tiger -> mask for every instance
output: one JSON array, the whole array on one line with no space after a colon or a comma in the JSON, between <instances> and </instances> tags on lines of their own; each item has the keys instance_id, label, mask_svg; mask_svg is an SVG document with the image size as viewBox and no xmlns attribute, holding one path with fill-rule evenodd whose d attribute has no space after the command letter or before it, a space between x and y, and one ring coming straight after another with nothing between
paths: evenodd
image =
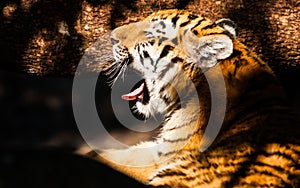
<instances>
[{"instance_id":1,"label":"tiger","mask_svg":"<svg viewBox=\"0 0 300 188\"><path fill-rule=\"evenodd\" d=\"M165 118L160 127L158 135L152 140L139 143L126 149L108 149L101 151L92 151L85 153L87 157L101 162L151 187L239 187L300 187L300 137L299 120L290 108L283 86L270 67L257 55L237 39L237 25L229 19L223 18L216 21L197 15L185 10L169 9L155 12L141 21L118 27L111 32L112 50L115 61L107 64L103 72L114 80L129 66L142 75L143 79L132 92L122 95L122 99L132 101L137 112L148 118L155 113L163 113ZM210 83L216 83L215 95L225 95L226 99L224 118L218 110L223 107L219 106L213 111ZM220 130L215 139L205 136L205 131L208 127L210 116L214 116L216 120L222 120ZM221 88L223 82L225 89Z\"/></svg>"}]
</instances>

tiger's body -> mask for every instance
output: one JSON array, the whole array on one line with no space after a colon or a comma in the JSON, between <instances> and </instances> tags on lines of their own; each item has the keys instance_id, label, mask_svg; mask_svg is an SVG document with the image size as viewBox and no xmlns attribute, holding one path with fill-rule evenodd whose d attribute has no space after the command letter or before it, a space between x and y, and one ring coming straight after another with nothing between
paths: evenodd
<instances>
[{"instance_id":1,"label":"tiger's body","mask_svg":"<svg viewBox=\"0 0 300 188\"><path fill-rule=\"evenodd\" d=\"M107 164L148 185L160 187L289 187L300 187L300 138L299 123L291 112L286 103L284 92L270 68L258 57L235 38L235 24L228 20L224 19L214 22L182 10L166 10L154 13L142 21L117 28L112 33L112 38L115 44L113 49L116 62L109 65L106 71L110 74L118 72L126 66L132 67L143 75L143 96L139 98L128 95L123 98L133 97L136 102L136 110L148 117L155 112L164 113L166 117L159 134L154 141L144 142L124 150L106 150L91 157ZM206 147L203 136L210 116L219 117L218 110L212 115L211 94L207 78L216 84L224 82L226 87L226 111L220 132L210 147ZM216 93L222 95L222 88L216 87ZM196 94L191 91L196 87ZM142 167L140 164L147 164Z\"/></svg>"}]
</instances>

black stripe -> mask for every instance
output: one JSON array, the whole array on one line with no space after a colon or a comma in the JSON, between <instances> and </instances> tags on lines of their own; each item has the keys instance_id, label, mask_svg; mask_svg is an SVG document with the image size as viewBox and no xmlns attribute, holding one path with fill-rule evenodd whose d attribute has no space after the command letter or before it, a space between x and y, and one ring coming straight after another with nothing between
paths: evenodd
<instances>
[{"instance_id":1,"label":"black stripe","mask_svg":"<svg viewBox=\"0 0 300 188\"><path fill-rule=\"evenodd\" d=\"M212 23L214 24L208 25L202 28L202 29L206 30L204 29L211 29L219 25L215 24L217 23Z\"/></svg>"},{"instance_id":2,"label":"black stripe","mask_svg":"<svg viewBox=\"0 0 300 188\"><path fill-rule=\"evenodd\" d=\"M144 59L140 53L138 53L141 60L141 64L144 65Z\"/></svg>"},{"instance_id":3,"label":"black stripe","mask_svg":"<svg viewBox=\"0 0 300 188\"><path fill-rule=\"evenodd\" d=\"M198 16L193 14L190 14L188 17L188 19L193 20L197 18L198 18Z\"/></svg>"},{"instance_id":4,"label":"black stripe","mask_svg":"<svg viewBox=\"0 0 300 188\"><path fill-rule=\"evenodd\" d=\"M158 29L156 29L157 34L158 33L162 33L164 35L167 33Z\"/></svg>"},{"instance_id":5,"label":"black stripe","mask_svg":"<svg viewBox=\"0 0 300 188\"><path fill-rule=\"evenodd\" d=\"M179 57L175 57L171 59L171 61L172 63L183 62L183 59Z\"/></svg>"},{"instance_id":6,"label":"black stripe","mask_svg":"<svg viewBox=\"0 0 300 188\"><path fill-rule=\"evenodd\" d=\"M169 45L168 45L164 46L164 47L160 55L159 59L160 59L168 55L169 51L174 49L175 48Z\"/></svg>"},{"instance_id":7,"label":"black stripe","mask_svg":"<svg viewBox=\"0 0 300 188\"><path fill-rule=\"evenodd\" d=\"M157 67L157 62L155 62L150 56L149 58L151 62L150 61L151 65L153 65L156 72Z\"/></svg>"},{"instance_id":8,"label":"black stripe","mask_svg":"<svg viewBox=\"0 0 300 188\"><path fill-rule=\"evenodd\" d=\"M237 72L237 68L238 70L240 66L239 59L236 59L233 64L234 64L234 67L233 76L235 76Z\"/></svg>"},{"instance_id":9,"label":"black stripe","mask_svg":"<svg viewBox=\"0 0 300 188\"><path fill-rule=\"evenodd\" d=\"M184 22L180 24L180 27L183 27L189 24L190 23L190 19L189 21Z\"/></svg>"},{"instance_id":10,"label":"black stripe","mask_svg":"<svg viewBox=\"0 0 300 188\"><path fill-rule=\"evenodd\" d=\"M188 62L183 65L184 70L190 70L190 68L192 64L191 62Z\"/></svg>"},{"instance_id":11,"label":"black stripe","mask_svg":"<svg viewBox=\"0 0 300 188\"><path fill-rule=\"evenodd\" d=\"M180 17L179 17L177 13L176 16L171 19L172 22L175 26L176 24L176 23Z\"/></svg>"},{"instance_id":12,"label":"black stripe","mask_svg":"<svg viewBox=\"0 0 300 188\"><path fill-rule=\"evenodd\" d=\"M174 64L168 63L166 67L161 71L160 75L163 76L168 72L166 71L168 71L173 68Z\"/></svg>"},{"instance_id":13,"label":"black stripe","mask_svg":"<svg viewBox=\"0 0 300 188\"><path fill-rule=\"evenodd\" d=\"M172 169L168 170L170 171L164 170L163 173L160 173L155 176L161 178L163 177L170 176L174 178L176 176L184 176L188 175L186 174L181 171L175 171Z\"/></svg>"},{"instance_id":14,"label":"black stripe","mask_svg":"<svg viewBox=\"0 0 300 188\"><path fill-rule=\"evenodd\" d=\"M191 64L190 68L190 72L193 72L195 67L195 64Z\"/></svg>"},{"instance_id":15,"label":"black stripe","mask_svg":"<svg viewBox=\"0 0 300 188\"><path fill-rule=\"evenodd\" d=\"M193 181L197 178L200 178L197 176L193 176L195 177L189 176L188 176L184 178L186 181Z\"/></svg>"},{"instance_id":16,"label":"black stripe","mask_svg":"<svg viewBox=\"0 0 300 188\"><path fill-rule=\"evenodd\" d=\"M275 177L277 179L282 179L281 177L277 175L272 173L273 172L263 171L250 171L248 175L248 176L255 175L260 176L265 175L269 177ZM260 183L256 185L259 185L259 187L265 187L269 187L265 185L267 185L267 183L261 184L263 183ZM282 186L285 187L291 187L289 186Z\"/></svg>"},{"instance_id":17,"label":"black stripe","mask_svg":"<svg viewBox=\"0 0 300 188\"><path fill-rule=\"evenodd\" d=\"M192 30L201 24L205 19L206 18L203 18L201 19L197 22L198 23L194 25L191 29Z\"/></svg>"},{"instance_id":18,"label":"black stripe","mask_svg":"<svg viewBox=\"0 0 300 188\"><path fill-rule=\"evenodd\" d=\"M223 34L227 35L227 32L225 31L221 31L223 32L212 32L208 34L211 35L216 35ZM230 38L230 35L229 36Z\"/></svg>"},{"instance_id":19,"label":"black stripe","mask_svg":"<svg viewBox=\"0 0 300 188\"><path fill-rule=\"evenodd\" d=\"M180 167L183 169L187 169L185 170L195 167L196 163L194 160L190 160L189 158L184 158L183 161L184 162L188 161L188 163L183 164L185 165L181 164Z\"/></svg>"},{"instance_id":20,"label":"black stripe","mask_svg":"<svg viewBox=\"0 0 300 188\"><path fill-rule=\"evenodd\" d=\"M279 166L275 166L263 163L264 162L257 162L256 161L255 166L264 167L269 167L269 168L278 172L282 173L286 170L285 169ZM290 161L291 163L295 162L292 160L292 162L291 161L290 159ZM281 156L280 154L279 156Z\"/></svg>"},{"instance_id":21,"label":"black stripe","mask_svg":"<svg viewBox=\"0 0 300 188\"><path fill-rule=\"evenodd\" d=\"M160 89L159 93L161 93L165 91L165 90L171 86L168 82L167 84L166 84Z\"/></svg>"},{"instance_id":22,"label":"black stripe","mask_svg":"<svg viewBox=\"0 0 300 188\"><path fill-rule=\"evenodd\" d=\"M172 116L177 110L181 109L181 104L178 98L174 103L173 101L173 104L169 106L168 107L166 110L167 113L171 112L172 113L168 114L168 116Z\"/></svg>"},{"instance_id":23,"label":"black stripe","mask_svg":"<svg viewBox=\"0 0 300 188\"><path fill-rule=\"evenodd\" d=\"M191 134L188 134L188 136L184 138L179 138L172 140L164 138L163 139L164 142L174 143L186 141L191 138L194 134L195 133Z\"/></svg>"},{"instance_id":24,"label":"black stripe","mask_svg":"<svg viewBox=\"0 0 300 188\"><path fill-rule=\"evenodd\" d=\"M164 156L173 155L179 152L179 150L176 150L172 151L164 153L160 152L162 153L160 154Z\"/></svg>"}]
</instances>

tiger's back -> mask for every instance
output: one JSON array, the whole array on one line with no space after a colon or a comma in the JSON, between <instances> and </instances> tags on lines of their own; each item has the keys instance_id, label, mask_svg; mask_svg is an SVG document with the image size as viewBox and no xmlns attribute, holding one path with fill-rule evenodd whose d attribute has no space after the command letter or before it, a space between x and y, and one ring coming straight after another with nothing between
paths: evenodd
<instances>
[{"instance_id":1,"label":"tiger's back","mask_svg":"<svg viewBox=\"0 0 300 188\"><path fill-rule=\"evenodd\" d=\"M129 61L139 71L143 73L151 69L152 73L162 76L166 81L171 74L169 70L183 70L195 85L200 103L200 110L196 110L189 106L180 106L184 109L179 112L178 105L178 98L171 87L152 84L145 77L150 99L145 103L137 101L137 109L149 116L147 108L153 97L160 97L165 110L170 114L156 141L149 141L154 145L160 142L165 142L165 148L160 148L153 153L141 153L134 147L124 151L105 151L97 155L92 155L96 160L105 161L110 158L119 160L132 165L143 154L146 160L154 163L155 168L148 173L138 174L139 168L108 164L115 168L151 186L164 187L298 187L300 183L300 140L299 121L288 107L283 89L270 68L255 53L251 52L235 38L235 25L228 20L224 19L213 22L185 11L175 10L168 10L155 13L144 20L146 28L138 28L135 24L118 28L113 35L122 47L122 51L116 52L117 62ZM216 77L220 69L222 73L226 88L226 110L221 130L211 146L201 152L199 150L202 146L203 135L211 114L211 95L207 77L216 83L223 81ZM194 120L193 118L183 121L180 115L185 113L190 116L199 113L199 118ZM172 28L176 30L170 40L163 33ZM175 154L166 161L158 162L157 158L169 157L170 153ZM182 125L172 126L171 122L181 122ZM196 53L189 49L197 45ZM168 65L172 63L178 65L178 69ZM149 35L151 40L145 39L145 35ZM138 33L141 29L143 36L140 37ZM188 32L192 35L184 39ZM176 83L176 74L172 79ZM147 62L153 64L154 70ZM197 43L200 39L202 46ZM154 27L150 31L148 27ZM155 69L161 69L160 73ZM188 45L184 42L188 40ZM147 69L142 69L147 65ZM127 155L119 156L123 153Z\"/></svg>"}]
</instances>

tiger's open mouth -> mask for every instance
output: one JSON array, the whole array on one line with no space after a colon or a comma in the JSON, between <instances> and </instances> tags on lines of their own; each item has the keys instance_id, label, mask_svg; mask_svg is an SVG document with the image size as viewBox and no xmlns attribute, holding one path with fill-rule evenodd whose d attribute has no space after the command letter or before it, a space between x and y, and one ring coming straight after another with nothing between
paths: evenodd
<instances>
[{"instance_id":1,"label":"tiger's open mouth","mask_svg":"<svg viewBox=\"0 0 300 188\"><path fill-rule=\"evenodd\" d=\"M149 93L145 80L144 79L135 84L135 85L132 89L130 93L122 95L121 97L123 100L134 101L134 100L137 101L141 102L143 104L147 104L149 101L150 100Z\"/></svg>"}]
</instances>

